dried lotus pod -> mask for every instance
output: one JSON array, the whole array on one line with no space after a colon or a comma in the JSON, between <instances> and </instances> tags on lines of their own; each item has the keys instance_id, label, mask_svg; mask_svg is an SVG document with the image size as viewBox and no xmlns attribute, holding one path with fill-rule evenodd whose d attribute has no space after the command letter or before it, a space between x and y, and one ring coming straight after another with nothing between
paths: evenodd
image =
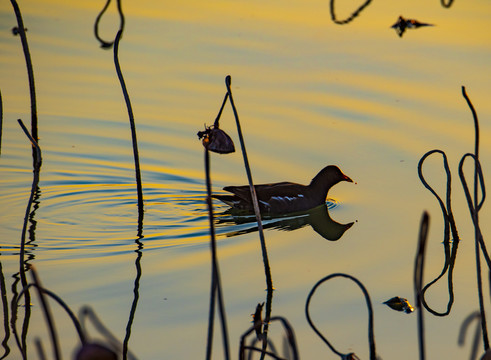
<instances>
[{"instance_id":1,"label":"dried lotus pod","mask_svg":"<svg viewBox=\"0 0 491 360\"><path fill-rule=\"evenodd\" d=\"M396 296L384 302L384 304L388 305L391 308L398 311L403 311L407 313L408 314L413 313L414 309L407 300L407 299Z\"/></svg>"},{"instance_id":2,"label":"dried lotus pod","mask_svg":"<svg viewBox=\"0 0 491 360\"><path fill-rule=\"evenodd\" d=\"M202 139L202 144L207 150L221 154L226 154L230 153L235 152L235 147L233 142L229 135L222 130L217 127L211 126L209 127L205 127L206 130L198 132L199 139Z\"/></svg>"}]
</instances>

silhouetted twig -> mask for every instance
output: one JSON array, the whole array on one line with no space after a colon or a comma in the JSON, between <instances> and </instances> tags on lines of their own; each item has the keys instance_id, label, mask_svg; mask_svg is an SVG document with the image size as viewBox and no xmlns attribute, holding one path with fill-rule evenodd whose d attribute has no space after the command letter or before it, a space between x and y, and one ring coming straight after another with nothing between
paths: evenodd
<instances>
[{"instance_id":1,"label":"silhouetted twig","mask_svg":"<svg viewBox=\"0 0 491 360\"><path fill-rule=\"evenodd\" d=\"M65 302L57 295L53 292L47 289L40 286L40 284L30 283L18 294L15 304L18 304L23 293L27 292L30 287L35 287L45 295L49 296L59 304L65 311L72 321L74 325L80 340L82 343L86 343L86 337L80 324L77 318L73 312Z\"/></svg>"},{"instance_id":2,"label":"silhouetted twig","mask_svg":"<svg viewBox=\"0 0 491 360\"><path fill-rule=\"evenodd\" d=\"M46 323L47 323L53 348L54 358L58 360L61 359L61 355L59 346L58 339L54 322L49 305L45 298L41 289L42 286L35 270L32 266L31 269L31 276L35 285L35 287L38 293L38 297L44 314Z\"/></svg>"},{"instance_id":3,"label":"silhouetted twig","mask_svg":"<svg viewBox=\"0 0 491 360\"><path fill-rule=\"evenodd\" d=\"M27 281L25 273L25 249L27 225L33 201L35 196L36 190L38 187L40 171L42 162L41 151L35 139L33 138L24 125L21 119L18 119L19 124L34 148L35 153L34 158L33 180L30 197L26 209L21 236L20 252L19 259L19 271L21 282L23 288L27 286ZM25 339L27 335L28 320L30 316L30 295L27 290L25 293L25 317L22 336L22 344L18 343L20 346L23 358L27 358ZM17 333L14 333L17 341L18 341Z\"/></svg>"},{"instance_id":4,"label":"silhouetted twig","mask_svg":"<svg viewBox=\"0 0 491 360\"><path fill-rule=\"evenodd\" d=\"M243 350L250 350L251 352L253 351L261 353L261 355L267 355L274 359L281 360L286 360L285 358L281 357L274 352L270 351L268 351L262 348L258 348L253 346L247 346L247 345L243 347Z\"/></svg>"},{"instance_id":5,"label":"silhouetted twig","mask_svg":"<svg viewBox=\"0 0 491 360\"><path fill-rule=\"evenodd\" d=\"M420 360L425 360L425 343L424 326L423 317L422 296L422 289L424 269L425 250L427 241L429 222L429 216L427 212L424 212L421 220L417 252L416 255L414 269L414 287L416 302L416 308L418 311L418 332Z\"/></svg>"},{"instance_id":6,"label":"silhouetted twig","mask_svg":"<svg viewBox=\"0 0 491 360\"><path fill-rule=\"evenodd\" d=\"M436 198L441 208L444 219L444 242L450 241L450 230L452 234L452 241L459 241L459 237L455 221L452 210L451 203L451 172L449 168L448 161L445 153L441 150L436 149L427 152L420 160L418 164L418 174L423 184ZM444 169L446 173L447 178L446 191L446 206L439 196L435 191L426 181L423 174L422 167L424 162L428 157L435 153L440 153L443 158Z\"/></svg>"},{"instance_id":7,"label":"silhouetted twig","mask_svg":"<svg viewBox=\"0 0 491 360\"><path fill-rule=\"evenodd\" d=\"M323 278L316 283L309 293L307 299L305 307L305 312L308 323L316 333L332 351L343 359L349 358L349 356L354 354L344 354L335 349L334 347L315 326L310 316L309 310L310 302L317 288L323 283L335 277L341 277L349 279L356 283L360 288L364 295L368 311L368 335L370 356L370 360L377 360L375 345L373 319L373 310L369 294L363 284L356 278L350 275L342 273L334 273Z\"/></svg>"},{"instance_id":8,"label":"silhouetted twig","mask_svg":"<svg viewBox=\"0 0 491 360\"><path fill-rule=\"evenodd\" d=\"M229 74L225 80L228 94L235 118L245 167L251 193L252 202L254 211L258 225L258 231L260 239L267 286L267 294L265 316L263 334L267 338L268 326L271 315L273 289L273 285L271 273L264 234L259 206L250 168L240 123L238 113L233 98L231 88L231 77ZM263 341L263 350L267 346L267 342Z\"/></svg>"},{"instance_id":9,"label":"silhouetted twig","mask_svg":"<svg viewBox=\"0 0 491 360\"><path fill-rule=\"evenodd\" d=\"M0 358L0 360L6 358L9 353L10 353L10 349L8 345L8 340L10 336L10 330L8 321L9 317L7 294L4 275L2 267L2 263L0 261L0 292L1 298L4 327L4 337L2 341L2 346L4 349L4 354Z\"/></svg>"},{"instance_id":10,"label":"silhouetted twig","mask_svg":"<svg viewBox=\"0 0 491 360\"><path fill-rule=\"evenodd\" d=\"M15 13L18 25L18 33L20 37L24 53L28 75L29 83L30 94L31 108L31 133L32 137L37 144L39 138L38 135L37 107L36 100L35 89L34 74L25 29L22 17L21 12L17 3L16 0L11 0L12 5ZM33 144L33 158L37 153ZM33 163L36 163L37 159L34 159Z\"/></svg>"},{"instance_id":11,"label":"silhouetted twig","mask_svg":"<svg viewBox=\"0 0 491 360\"><path fill-rule=\"evenodd\" d=\"M483 340L485 350L489 350L489 343L482 288L481 262L480 255L482 251L488 266L488 271L491 271L491 260L485 245L479 223L479 212L485 200L485 188L481 165L479 159L479 123L477 114L472 103L467 94L464 86L462 86L462 94L466 101L472 113L474 122L475 132L475 143L474 154L467 153L463 156L459 165L459 175L463 186L475 231L475 245L476 267L476 271L481 319L481 323ZM473 200L471 197L465 178L463 171L463 165L467 157L472 157L474 160L474 183ZM481 190L482 196L481 201L479 201L479 187Z\"/></svg>"},{"instance_id":12,"label":"silhouetted twig","mask_svg":"<svg viewBox=\"0 0 491 360\"><path fill-rule=\"evenodd\" d=\"M459 174L471 216L475 230L476 239L476 243L479 244L486 261L490 270L491 270L491 259L483 239L478 220L478 213L483 202L485 198L485 187L483 175L480 163L477 159L474 154L466 153L462 158L459 164ZM480 187L482 191L482 200L478 207L476 208L471 196L467 183L465 179L465 175L463 169L464 164L467 157L473 158L476 166L475 170L479 180Z\"/></svg>"},{"instance_id":13,"label":"silhouetted twig","mask_svg":"<svg viewBox=\"0 0 491 360\"><path fill-rule=\"evenodd\" d=\"M109 42L102 39L99 34L99 23L103 15L108 8L111 2L111 0L107 0L107 1L100 13L97 15L96 20L94 26L94 33L96 38L100 43L102 48L106 48L107 49L111 47L114 43L114 41ZM117 0L117 6L118 12L120 19L120 25L119 29L121 32L124 28L125 20L122 10L121 1Z\"/></svg>"},{"instance_id":14,"label":"silhouetted twig","mask_svg":"<svg viewBox=\"0 0 491 360\"><path fill-rule=\"evenodd\" d=\"M334 4L335 0L330 0L330 12L332 21L336 23L341 25L346 24L350 22L355 18L370 4L372 0L367 0L354 11L350 16L345 19L341 20L338 20L335 12L335 8Z\"/></svg>"},{"instance_id":15,"label":"silhouetted twig","mask_svg":"<svg viewBox=\"0 0 491 360\"><path fill-rule=\"evenodd\" d=\"M23 359L27 359L26 348L26 342L27 332L23 332L22 340L19 336L16 330L17 317L19 308L17 304L18 298L17 286L20 279L20 271L12 276L14 280L11 287L12 295L11 305L12 313L10 321L10 326L15 339L17 345L21 353ZM29 311L25 309L24 325L28 326L30 314L30 308ZM28 300L30 301L30 296Z\"/></svg>"},{"instance_id":16,"label":"silhouetted twig","mask_svg":"<svg viewBox=\"0 0 491 360\"><path fill-rule=\"evenodd\" d=\"M474 122L475 132L475 148L474 153L476 164L479 160L479 124L478 117L473 105L466 92L465 86L462 86L462 94L466 101L472 113L473 118ZM478 205L478 184L477 163L475 167L474 180L474 206L478 213L483 203L484 199L484 193L482 200ZM478 216L478 214L475 215Z\"/></svg>"},{"instance_id":17,"label":"silhouetted twig","mask_svg":"<svg viewBox=\"0 0 491 360\"><path fill-rule=\"evenodd\" d=\"M139 298L139 289L140 279L142 274L141 265L141 259L143 254L141 250L143 249L143 244L137 238L136 242L139 248L134 251L138 254L135 262L136 274L133 291L134 296L130 313L126 328L126 332L125 337L123 341L123 345L122 354L123 360L127 359L128 347L130 337L131 333L131 329L134 319Z\"/></svg>"},{"instance_id":18,"label":"silhouetted twig","mask_svg":"<svg viewBox=\"0 0 491 360\"><path fill-rule=\"evenodd\" d=\"M131 103L129 97L123 76L120 66L118 56L119 42L122 35L122 30L120 29L117 34L115 39L114 48L114 61L117 74L120 82L127 108L130 123L132 138L135 167L137 190L138 201L139 223L142 222L144 209L143 208L143 197L141 176L136 131Z\"/></svg>"},{"instance_id":19,"label":"silhouetted twig","mask_svg":"<svg viewBox=\"0 0 491 360\"><path fill-rule=\"evenodd\" d=\"M423 155L418 164L418 174L420 179L423 184L435 197L440 205L443 216L444 224L444 237L443 241L445 257L443 268L439 276L424 286L422 290L422 304L431 314L438 316L447 316L450 312L454 301L453 284L453 272L458 246L460 241L456 225L451 206L451 173L445 152L436 149L430 151ZM446 205L433 188L429 185L424 177L422 168L425 160L430 156L436 153L442 154L443 159L443 163L447 178L446 189ZM427 290L448 272L448 285L449 299L447 305L447 310L444 312L439 312L433 309L426 303L425 294ZM450 239L450 231L452 235L452 242ZM452 243L452 247L450 251L450 241Z\"/></svg>"},{"instance_id":20,"label":"silhouetted twig","mask_svg":"<svg viewBox=\"0 0 491 360\"><path fill-rule=\"evenodd\" d=\"M485 196L485 190L482 172L480 164L477 158L472 154L468 153L463 156L459 165L459 173L466 197L471 216L475 230L475 247L476 269L479 302L481 315L481 320L483 340L485 350L489 350L489 342L486 321L482 286L481 265L480 253L482 252L487 263L488 267L488 271L491 271L491 260L483 239L478 220L478 206L476 207L476 201L472 202L471 196L467 185L463 171L463 165L466 158L470 157L474 158L476 167L475 170L479 177L481 186L483 193L483 201Z\"/></svg>"},{"instance_id":21,"label":"silhouetted twig","mask_svg":"<svg viewBox=\"0 0 491 360\"><path fill-rule=\"evenodd\" d=\"M286 338L289 349L292 353L291 360L298 360L299 356L295 336L293 329L287 319L283 317L279 316L274 316L270 318L270 323L277 321L281 323L284 329L286 334ZM276 355L276 351L270 352L267 351L263 348L259 348L252 346L246 346L246 338L256 330L255 326L253 325L241 336L239 354L239 360L245 360L245 350L251 350L259 352L270 356L276 359L284 359ZM273 347L271 343L268 343L268 346ZM255 337L255 341L257 341L257 337Z\"/></svg>"},{"instance_id":22,"label":"silhouetted twig","mask_svg":"<svg viewBox=\"0 0 491 360\"><path fill-rule=\"evenodd\" d=\"M214 313L216 304L216 300L218 297L218 308L221 321L222 334L225 359L229 359L230 355L227 325L226 320L226 316L221 285L219 267L217 255L213 208L211 197L212 189L211 191L210 159L209 150L205 147L205 169L207 196L206 200L208 209L208 214L210 230L210 246L212 258L212 277L210 295L210 302L208 328L207 340L206 359L211 359L213 338L214 320ZM226 100L225 97L220 113ZM218 119L214 122L218 124Z\"/></svg>"}]
</instances>

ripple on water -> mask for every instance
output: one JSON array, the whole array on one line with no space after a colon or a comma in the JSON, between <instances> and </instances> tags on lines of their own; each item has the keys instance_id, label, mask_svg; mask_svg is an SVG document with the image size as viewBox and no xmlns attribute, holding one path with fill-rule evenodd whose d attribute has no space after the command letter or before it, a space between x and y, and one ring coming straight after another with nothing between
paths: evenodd
<instances>
[{"instance_id":1,"label":"ripple on water","mask_svg":"<svg viewBox=\"0 0 491 360\"><path fill-rule=\"evenodd\" d=\"M35 201L35 211L28 225L35 235L35 241L31 241L26 247L28 253L41 253L52 259L94 258L104 256L115 256L136 251L135 243L138 239L138 213L136 187L131 178L126 178L120 173L99 175L95 172L89 175L59 172L52 172L47 176L48 180L41 182L38 197ZM202 180L191 178L183 180L183 176L150 172L153 179L165 179L160 183L144 183L144 205L143 236L140 240L144 250L167 248L185 248L208 243L209 239L208 215L205 201L206 195ZM2 195L2 202L8 206L17 204L25 210L30 190L13 187L13 191ZM254 230L254 219L249 219L253 222L242 224L217 224L217 233L222 241L231 233L242 233ZM0 246L2 254L17 254L19 250L18 243L20 236ZM217 219L222 217L228 206L215 201L214 208ZM338 206L338 201L329 198L326 204L330 211ZM23 217L10 226L10 230L19 232L19 223L23 222ZM180 180L169 184L169 179L177 176ZM266 226L273 220L265 219Z\"/></svg>"}]
</instances>

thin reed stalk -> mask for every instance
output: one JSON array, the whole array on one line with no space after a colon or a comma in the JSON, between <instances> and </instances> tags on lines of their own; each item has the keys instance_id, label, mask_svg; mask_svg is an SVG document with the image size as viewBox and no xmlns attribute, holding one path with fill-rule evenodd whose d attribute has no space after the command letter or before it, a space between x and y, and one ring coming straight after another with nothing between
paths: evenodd
<instances>
[{"instance_id":1,"label":"thin reed stalk","mask_svg":"<svg viewBox=\"0 0 491 360\"><path fill-rule=\"evenodd\" d=\"M429 214L425 211L423 214L420 225L420 230L418 240L418 247L415 260L413 282L414 280L414 287L416 302L416 307L418 311L418 339L420 360L425 360L425 345L424 322L423 315L424 309L422 306L422 291L424 268L425 251L426 247L429 224Z\"/></svg>"},{"instance_id":2,"label":"thin reed stalk","mask_svg":"<svg viewBox=\"0 0 491 360\"><path fill-rule=\"evenodd\" d=\"M255 215L258 226L258 231L260 239L263 260L265 271L267 290L266 306L263 333L265 337L265 341L263 341L263 350L265 350L267 346L267 337L269 322L271 315L272 308L273 286L271 272L264 234L260 211L251 171L248 159L238 113L233 98L231 87L231 77L229 74L225 80L227 91L233 111L236 122L237 130L244 162L244 164L251 194L252 202ZM264 359L265 353L261 353L261 360Z\"/></svg>"},{"instance_id":3,"label":"thin reed stalk","mask_svg":"<svg viewBox=\"0 0 491 360\"><path fill-rule=\"evenodd\" d=\"M244 140L237 110L235 106L231 89L231 77L230 75L226 77L226 86L236 122L244 163L251 194L254 211L258 225L258 230L260 238L263 257L264 261L266 276L267 288L272 290L273 286L269 262L262 223L261 216L256 193L253 181Z\"/></svg>"},{"instance_id":4,"label":"thin reed stalk","mask_svg":"<svg viewBox=\"0 0 491 360\"><path fill-rule=\"evenodd\" d=\"M57 360L61 360L61 355L60 351L58 338L57 334L56 329L49 305L44 296L41 290L42 286L36 271L32 266L31 269L31 276L36 288L43 313L45 316L45 320L48 326L50 337L52 343L54 358Z\"/></svg>"},{"instance_id":5,"label":"thin reed stalk","mask_svg":"<svg viewBox=\"0 0 491 360\"><path fill-rule=\"evenodd\" d=\"M216 303L218 297L218 307L221 324L223 344L224 356L225 359L230 359L230 354L228 333L224 303L221 285L219 267L217 253L216 238L214 222L213 206L211 198L211 194L210 157L209 150L205 148L205 156L204 160L205 164L205 169L207 196L206 200L208 209L208 214L210 230L210 246L212 258L212 277L210 295L210 302L207 340L206 359L211 359L214 327L214 314ZM225 99L220 112L223 108L226 98Z\"/></svg>"},{"instance_id":6,"label":"thin reed stalk","mask_svg":"<svg viewBox=\"0 0 491 360\"><path fill-rule=\"evenodd\" d=\"M473 118L474 122L475 132L475 146L474 153L476 164L475 162L474 181L474 207L476 210L476 217L479 218L477 213L482 205L482 201L479 205L478 202L478 173L477 169L478 165L477 163L479 160L479 124L478 117L474 107L471 101L466 92L465 86L462 86L462 94L466 101L472 113ZM482 200L484 202L484 196Z\"/></svg>"},{"instance_id":7,"label":"thin reed stalk","mask_svg":"<svg viewBox=\"0 0 491 360\"><path fill-rule=\"evenodd\" d=\"M491 271L491 260L486 248L480 228L479 223L479 212L485 200L485 188L481 165L479 159L479 122L477 114L473 105L466 92L465 86L462 86L462 94L466 101L471 111L473 117L475 132L475 139L474 154L464 154L459 165L459 173L475 230L475 243L476 271L481 322L483 341L485 351L489 350L489 340L486 321L482 284L481 264L480 253L482 252L488 265L488 271ZM473 198L472 200L468 189L463 171L463 166L464 162L467 157L472 157L474 160L474 181ZM479 202L479 188L481 188L482 194L482 198Z\"/></svg>"},{"instance_id":8,"label":"thin reed stalk","mask_svg":"<svg viewBox=\"0 0 491 360\"><path fill-rule=\"evenodd\" d=\"M10 336L9 320L9 311L7 297L7 293L4 275L1 260L0 263L0 291L2 306L4 337L1 343L4 350L4 354L0 358L1 359L5 359L10 352L10 349L8 345L8 341Z\"/></svg>"},{"instance_id":9,"label":"thin reed stalk","mask_svg":"<svg viewBox=\"0 0 491 360\"><path fill-rule=\"evenodd\" d=\"M126 104L129 117L130 124L132 137L134 160L135 164L135 171L137 188L138 204L138 211L139 215L138 222L139 224L143 219L143 215L144 211L143 204L143 196L140 166L138 148L136 130L132 108L128 93L123 76L119 62L118 56L119 44L122 34L122 29L120 29L117 34L115 39L114 46L114 61L117 74L119 79Z\"/></svg>"},{"instance_id":10,"label":"thin reed stalk","mask_svg":"<svg viewBox=\"0 0 491 360\"><path fill-rule=\"evenodd\" d=\"M125 337L123 341L122 356L123 360L127 360L128 348L129 341L131 334L131 330L134 319L139 298L139 286L142 273L141 264L141 259L143 254L141 250L143 249L143 244L137 238L136 242L138 245L138 249L134 251L137 253L137 257L135 261L136 273L134 284L133 293L134 295L128 321L127 323Z\"/></svg>"},{"instance_id":11,"label":"thin reed stalk","mask_svg":"<svg viewBox=\"0 0 491 360\"><path fill-rule=\"evenodd\" d=\"M35 89L34 73L27 39L25 28L22 17L21 12L16 0L11 0L12 5L15 13L18 25L18 33L21 39L21 41L25 58L28 76L30 93L31 109L31 136L37 144L39 139L38 134L38 128L37 107ZM33 157L36 156L37 152L33 144ZM37 160L34 158L34 164Z\"/></svg>"},{"instance_id":12,"label":"thin reed stalk","mask_svg":"<svg viewBox=\"0 0 491 360\"><path fill-rule=\"evenodd\" d=\"M33 180L29 199L25 214L21 236L20 252L19 259L19 271L22 287L27 287L27 281L25 273L26 269L25 268L26 264L25 257L25 249L27 226L33 202L39 182L40 172L42 162L41 151L35 139L31 135L23 123L21 119L18 119L19 124L34 148L35 154L34 159ZM29 292L25 292L25 318L22 336L22 344L19 343L24 360L27 358L27 352L25 340L27 335L28 321L30 314L30 296ZM16 338L18 341L17 333L15 333Z\"/></svg>"},{"instance_id":13,"label":"thin reed stalk","mask_svg":"<svg viewBox=\"0 0 491 360\"><path fill-rule=\"evenodd\" d=\"M281 323L286 333L286 338L289 348L291 351L291 360L298 360L299 358L298 349L295 336L293 329L287 319L283 317L279 316L274 316L269 319L271 323L278 321ZM264 349L246 345L246 338L256 330L255 326L253 324L241 337L239 351L239 360L245 360L245 350L252 350L264 353L275 358L279 358L275 351L271 352L265 351ZM273 344L269 342L268 338L268 343L273 349Z\"/></svg>"}]
</instances>

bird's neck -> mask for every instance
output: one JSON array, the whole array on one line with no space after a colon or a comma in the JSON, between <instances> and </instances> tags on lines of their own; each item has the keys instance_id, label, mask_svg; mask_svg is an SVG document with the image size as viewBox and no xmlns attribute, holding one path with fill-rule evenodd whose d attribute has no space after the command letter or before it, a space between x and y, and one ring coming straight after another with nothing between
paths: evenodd
<instances>
[{"instance_id":1,"label":"bird's neck","mask_svg":"<svg viewBox=\"0 0 491 360\"><path fill-rule=\"evenodd\" d=\"M311 190L312 197L313 196L322 200L323 201L326 199L328 192L332 185L332 182L328 180L324 179L322 180L315 177L311 182L309 185L309 189Z\"/></svg>"}]
</instances>

